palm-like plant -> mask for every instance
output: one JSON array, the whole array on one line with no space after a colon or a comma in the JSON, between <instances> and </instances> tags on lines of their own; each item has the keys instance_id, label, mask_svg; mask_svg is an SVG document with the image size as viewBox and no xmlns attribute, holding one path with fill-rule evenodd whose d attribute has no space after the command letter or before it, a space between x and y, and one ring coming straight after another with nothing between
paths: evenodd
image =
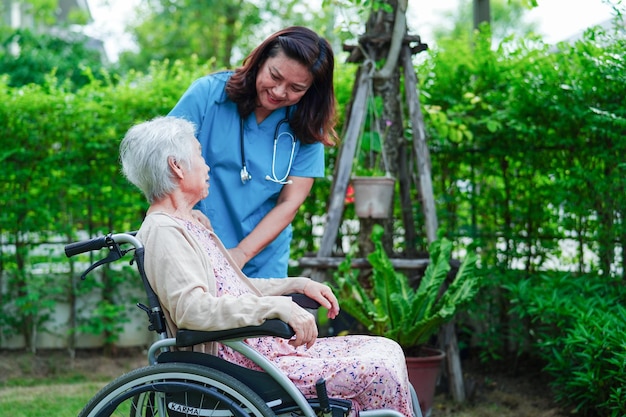
<instances>
[{"instance_id":1,"label":"palm-like plant","mask_svg":"<svg viewBox=\"0 0 626 417\"><path fill-rule=\"evenodd\" d=\"M447 284L446 279L451 268L450 263L452 242L444 238L434 241L430 246L430 262L416 289L411 287L408 276L395 270L382 245L381 239L383 231L382 227L375 226L372 233L375 250L367 257L372 267L372 272L367 282L359 282L359 270L351 269L349 256L340 266L334 276L334 287L338 295L341 308L366 327L369 332L395 340L406 350L426 344L442 325L452 319L457 312L476 296L481 285L481 280L475 269L477 258L474 253L468 253L451 282Z\"/></svg>"}]
</instances>

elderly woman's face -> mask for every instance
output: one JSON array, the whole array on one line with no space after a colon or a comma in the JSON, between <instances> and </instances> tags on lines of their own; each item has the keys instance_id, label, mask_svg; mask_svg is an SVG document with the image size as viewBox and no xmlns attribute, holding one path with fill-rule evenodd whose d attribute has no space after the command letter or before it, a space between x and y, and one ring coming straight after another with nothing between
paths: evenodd
<instances>
[{"instance_id":1,"label":"elderly woman's face","mask_svg":"<svg viewBox=\"0 0 626 417\"><path fill-rule=\"evenodd\" d=\"M297 61L286 56L283 52L279 52L276 56L268 58L262 65L257 74L256 85L258 105L264 110L269 113L279 108L293 105L299 102L312 84L313 80L313 76L308 69Z\"/></svg>"},{"instance_id":2,"label":"elderly woman's face","mask_svg":"<svg viewBox=\"0 0 626 417\"><path fill-rule=\"evenodd\" d=\"M209 195L209 174L210 169L203 158L200 143L194 138L196 142L196 146L194 154L191 160L191 166L189 172L187 172L184 179L181 183L181 190L199 201Z\"/></svg>"}]
</instances>

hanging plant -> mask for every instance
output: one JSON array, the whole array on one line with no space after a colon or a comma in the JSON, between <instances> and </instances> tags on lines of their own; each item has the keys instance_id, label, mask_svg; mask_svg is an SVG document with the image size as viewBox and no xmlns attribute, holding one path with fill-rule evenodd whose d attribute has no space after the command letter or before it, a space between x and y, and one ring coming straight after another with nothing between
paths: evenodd
<instances>
[{"instance_id":1,"label":"hanging plant","mask_svg":"<svg viewBox=\"0 0 626 417\"><path fill-rule=\"evenodd\" d=\"M372 80L370 79L368 86L370 93L368 96L367 111L368 112L366 121L361 128L357 147L358 151L355 157L354 166L354 171L356 176L383 176L392 177L390 170L385 148L385 139L393 122L390 120L384 120L384 131L381 131L382 121L378 113L379 104L373 92Z\"/></svg>"},{"instance_id":2,"label":"hanging plant","mask_svg":"<svg viewBox=\"0 0 626 417\"><path fill-rule=\"evenodd\" d=\"M389 171L384 143L384 139L392 123L389 119L385 121L385 131L383 135L380 130L380 121L376 109L376 104L373 94L369 94L368 106L369 130L363 128L359 139L360 159L354 162L356 175L352 177L352 186L354 197L355 212L359 218L388 218L391 214L396 180ZM372 86L371 80L369 86L370 90Z\"/></svg>"}]
</instances>

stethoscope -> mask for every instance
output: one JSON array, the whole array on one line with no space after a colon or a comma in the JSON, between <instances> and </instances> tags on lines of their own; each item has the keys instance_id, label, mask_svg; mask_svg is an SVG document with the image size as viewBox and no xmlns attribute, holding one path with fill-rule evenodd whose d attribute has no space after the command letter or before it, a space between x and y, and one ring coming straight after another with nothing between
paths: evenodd
<instances>
[{"instance_id":1,"label":"stethoscope","mask_svg":"<svg viewBox=\"0 0 626 417\"><path fill-rule=\"evenodd\" d=\"M283 124L288 123L289 107L286 107L286 117L280 121L278 123L275 129L273 144L273 150L271 170L271 176L266 174L265 179L283 185L292 184L292 180L286 180L290 172L295 154L296 140L292 134L288 132L284 132L280 133L280 129ZM283 136L286 136L290 138L292 142L291 151L289 162L285 175L279 179L276 174L275 167L278 140ZM244 135L244 121L240 116L240 138L241 160L242 168L240 172L240 177L243 184L249 182L252 178L251 174L248 172L245 160Z\"/></svg>"}]
</instances>

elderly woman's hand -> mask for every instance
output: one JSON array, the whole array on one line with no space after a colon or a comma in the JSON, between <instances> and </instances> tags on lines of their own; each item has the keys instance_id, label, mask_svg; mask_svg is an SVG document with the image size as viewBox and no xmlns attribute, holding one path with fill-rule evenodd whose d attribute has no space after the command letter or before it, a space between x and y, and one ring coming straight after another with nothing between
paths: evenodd
<instances>
[{"instance_id":1,"label":"elderly woman's hand","mask_svg":"<svg viewBox=\"0 0 626 417\"><path fill-rule=\"evenodd\" d=\"M317 324L313 315L295 303L292 303L291 317L288 323L295 333L295 337L288 342L295 347L305 344L308 349L315 343L318 333Z\"/></svg>"},{"instance_id":2,"label":"elderly woman's hand","mask_svg":"<svg viewBox=\"0 0 626 417\"><path fill-rule=\"evenodd\" d=\"M335 296L330 287L311 279L303 288L303 294L317 302L328 310L327 317L333 319L338 315L340 309L337 298Z\"/></svg>"}]
</instances>

